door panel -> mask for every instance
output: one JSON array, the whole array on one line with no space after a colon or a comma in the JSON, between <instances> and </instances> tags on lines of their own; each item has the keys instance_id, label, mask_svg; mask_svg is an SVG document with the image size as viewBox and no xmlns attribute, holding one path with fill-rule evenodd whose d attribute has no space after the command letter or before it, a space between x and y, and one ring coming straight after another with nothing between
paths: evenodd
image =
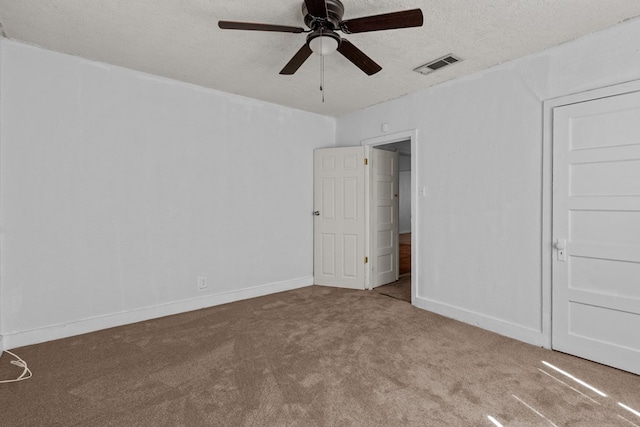
<instances>
[{"instance_id":1,"label":"door panel","mask_svg":"<svg viewBox=\"0 0 640 427\"><path fill-rule=\"evenodd\" d=\"M640 286L638 286L638 281L640 277L640 263L636 263L617 260L592 258L587 258L576 256L572 256L572 276L574 289L579 290L596 293L600 291L603 283L608 283L608 289L610 293L624 298L640 299Z\"/></svg>"},{"instance_id":2,"label":"door panel","mask_svg":"<svg viewBox=\"0 0 640 427\"><path fill-rule=\"evenodd\" d=\"M399 249L397 240L398 236L399 201L398 196L399 186L398 153L372 148L372 200L373 206L371 218L372 228L372 252L373 256L372 275L372 288L396 281L399 277L398 254Z\"/></svg>"},{"instance_id":3,"label":"door panel","mask_svg":"<svg viewBox=\"0 0 640 427\"><path fill-rule=\"evenodd\" d=\"M552 344L555 349L640 374L640 260L640 93L630 93L555 108L553 131L553 227L554 241L559 242L553 254L553 305Z\"/></svg>"},{"instance_id":4,"label":"door panel","mask_svg":"<svg viewBox=\"0 0 640 427\"><path fill-rule=\"evenodd\" d=\"M342 148L319 149L314 152L314 207L316 214L314 222L314 284L359 289L364 289L365 285L364 265L365 249L364 154L364 147L346 147Z\"/></svg>"}]
</instances>

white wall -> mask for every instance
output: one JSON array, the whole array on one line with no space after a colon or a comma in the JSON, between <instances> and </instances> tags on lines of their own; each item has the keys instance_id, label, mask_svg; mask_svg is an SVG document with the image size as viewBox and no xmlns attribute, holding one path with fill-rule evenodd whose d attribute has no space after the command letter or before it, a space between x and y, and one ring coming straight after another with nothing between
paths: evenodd
<instances>
[{"instance_id":1,"label":"white wall","mask_svg":"<svg viewBox=\"0 0 640 427\"><path fill-rule=\"evenodd\" d=\"M542 101L550 98L640 78L640 58L637 41L640 37L640 20L637 19L543 52L338 118L337 145L356 145L365 139L377 137L382 123L388 123L390 133L418 129L417 171L418 187L426 186L427 196L418 200L418 275L416 305L532 343L542 345L550 345L548 325L550 274L546 259L550 256L549 203L543 203L543 186L549 185L548 161L544 161Z\"/></svg>"},{"instance_id":2,"label":"white wall","mask_svg":"<svg viewBox=\"0 0 640 427\"><path fill-rule=\"evenodd\" d=\"M411 233L411 199L411 156L400 154L399 157L398 167L399 173L399 218L398 220L400 233Z\"/></svg>"},{"instance_id":3,"label":"white wall","mask_svg":"<svg viewBox=\"0 0 640 427\"><path fill-rule=\"evenodd\" d=\"M335 119L252 100L2 40L1 178L2 262L0 320L8 348L258 295L312 284L312 228L313 148L334 145ZM197 276L208 276L208 290L197 292Z\"/></svg>"},{"instance_id":4,"label":"white wall","mask_svg":"<svg viewBox=\"0 0 640 427\"><path fill-rule=\"evenodd\" d=\"M398 170L401 172L407 171L411 171L411 156L409 155L403 154L399 154L398 165Z\"/></svg>"},{"instance_id":5,"label":"white wall","mask_svg":"<svg viewBox=\"0 0 640 427\"><path fill-rule=\"evenodd\" d=\"M411 192L411 171L405 171L399 170L399 216L398 220L399 228L399 233L411 233L411 205L412 201ZM400 156L400 158L407 157L405 156Z\"/></svg>"}]
</instances>

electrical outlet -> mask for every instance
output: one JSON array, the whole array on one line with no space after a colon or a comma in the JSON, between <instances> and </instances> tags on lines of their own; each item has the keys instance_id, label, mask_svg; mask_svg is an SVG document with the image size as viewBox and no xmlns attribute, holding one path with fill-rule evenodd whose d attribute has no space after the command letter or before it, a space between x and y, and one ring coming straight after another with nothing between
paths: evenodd
<instances>
[{"instance_id":1,"label":"electrical outlet","mask_svg":"<svg viewBox=\"0 0 640 427\"><path fill-rule=\"evenodd\" d=\"M206 276L198 276L197 281L198 290L201 291L207 289L208 285Z\"/></svg>"}]
</instances>

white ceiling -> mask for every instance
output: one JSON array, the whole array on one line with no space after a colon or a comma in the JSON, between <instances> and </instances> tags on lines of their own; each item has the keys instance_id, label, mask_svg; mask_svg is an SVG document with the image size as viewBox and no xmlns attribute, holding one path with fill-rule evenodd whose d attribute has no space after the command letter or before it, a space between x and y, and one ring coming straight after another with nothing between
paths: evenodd
<instances>
[{"instance_id":1,"label":"white ceiling","mask_svg":"<svg viewBox=\"0 0 640 427\"><path fill-rule=\"evenodd\" d=\"M338 53L325 57L325 103L320 94L320 57L314 55L292 76L278 75L282 68L304 43L306 34L219 30L217 20L257 22L303 27L300 0L0 0L0 24L5 37L61 52L317 113L336 116L372 105L562 43L640 15L640 0L399 0L382 2L373 0L342 0L346 9L344 19L348 19L420 7L426 20L423 27L347 35L349 40L384 68L370 78ZM427 76L414 72L413 68L450 53L465 60Z\"/></svg>"}]
</instances>

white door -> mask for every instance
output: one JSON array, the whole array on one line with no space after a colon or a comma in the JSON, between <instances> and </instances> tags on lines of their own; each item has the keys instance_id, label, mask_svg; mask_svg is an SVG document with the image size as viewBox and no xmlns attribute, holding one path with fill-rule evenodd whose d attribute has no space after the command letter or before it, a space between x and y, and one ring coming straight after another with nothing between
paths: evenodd
<instances>
[{"instance_id":1,"label":"white door","mask_svg":"<svg viewBox=\"0 0 640 427\"><path fill-rule=\"evenodd\" d=\"M635 92L558 107L553 112L553 234L556 244L552 264L553 275L552 344L555 349L635 373L640 375L640 93Z\"/></svg>"},{"instance_id":2,"label":"white door","mask_svg":"<svg viewBox=\"0 0 640 427\"><path fill-rule=\"evenodd\" d=\"M371 239L372 245L372 287L384 285L398 280L399 263L398 254L398 215L399 203L398 194L399 188L398 153L373 148L371 157L372 183L372 206L371 213L372 235Z\"/></svg>"},{"instance_id":3,"label":"white door","mask_svg":"<svg viewBox=\"0 0 640 427\"><path fill-rule=\"evenodd\" d=\"M365 290L365 164L364 147L354 147L319 149L314 151L314 284Z\"/></svg>"}]
</instances>

